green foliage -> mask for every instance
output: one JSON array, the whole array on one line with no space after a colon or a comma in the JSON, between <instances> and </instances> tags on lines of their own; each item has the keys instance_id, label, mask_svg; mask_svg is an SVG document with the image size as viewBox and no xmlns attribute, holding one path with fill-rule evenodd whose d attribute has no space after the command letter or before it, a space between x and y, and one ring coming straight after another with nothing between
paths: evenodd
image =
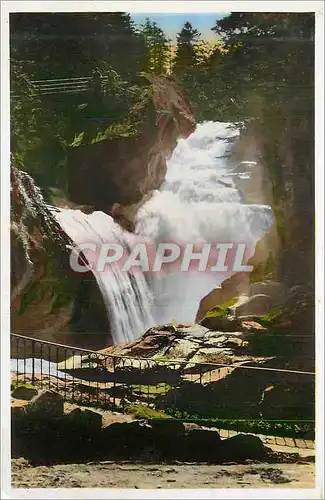
<instances>
[{"instance_id":1,"label":"green foliage","mask_svg":"<svg viewBox=\"0 0 325 500\"><path fill-rule=\"evenodd\" d=\"M314 16L310 13L241 13L237 12L217 21L213 30L221 38L221 45L215 49L212 55L208 54L205 61L201 60L200 71L191 71L193 82L189 83L185 77L185 85L200 119L217 119L221 121L231 121L250 118L266 120L270 127L272 117L276 117L278 127L288 111L294 109L300 114L310 113L311 107L313 79L313 42Z\"/></svg>"},{"instance_id":2,"label":"green foliage","mask_svg":"<svg viewBox=\"0 0 325 500\"><path fill-rule=\"evenodd\" d=\"M234 298L220 305L220 307L224 310L226 310L231 313L230 307L231 308L237 303L237 299L235 298Z\"/></svg>"},{"instance_id":3,"label":"green foliage","mask_svg":"<svg viewBox=\"0 0 325 500\"><path fill-rule=\"evenodd\" d=\"M141 76L148 68L148 49L144 37L135 28L128 13L55 13L45 14L27 13L12 14L11 19L11 136L12 152L17 162L27 170L41 188L46 199L51 201L52 188L59 189L67 198L67 170L66 161L68 148L96 142L105 138L135 135L143 119L143 107L149 96L149 82ZM58 81L45 83L52 92L38 90L35 80L82 78L88 78L88 83L84 83L82 88L71 91L76 85L57 90Z\"/></svg>"},{"instance_id":4,"label":"green foliage","mask_svg":"<svg viewBox=\"0 0 325 500\"><path fill-rule=\"evenodd\" d=\"M67 194L67 149L83 144L90 144L107 138L134 136L145 122L152 123L145 114L143 103L150 97L150 88L144 74L169 72L171 66L169 44L164 32L149 19L137 30L126 12L106 13L19 13L11 15L11 137L12 151L17 163L22 164L42 188L44 194L50 201L53 188ZM220 42L212 47L199 41L200 33L187 21L177 36L176 53L172 69L190 98L198 121L213 120L250 123L264 163L268 168L273 188L274 210L277 229L283 249L280 275L297 275L299 269L306 280L312 281L313 238L314 142L314 13L261 13L235 12L217 21L213 30L220 38ZM38 92L33 81L37 80L88 77L87 91L48 96ZM273 263L269 262L266 269L257 269L256 273L273 274ZM292 248L299 247L303 250L293 259Z\"/></svg>"},{"instance_id":5,"label":"green foliage","mask_svg":"<svg viewBox=\"0 0 325 500\"><path fill-rule=\"evenodd\" d=\"M201 321L206 318L216 317L227 318L230 316L232 316L233 312L230 308L236 302L235 298L228 302L230 303L226 303L226 306L217 306L207 312L203 319Z\"/></svg>"},{"instance_id":6,"label":"green foliage","mask_svg":"<svg viewBox=\"0 0 325 500\"><path fill-rule=\"evenodd\" d=\"M148 64L147 71L156 74L163 74L170 66L170 55L171 57L169 42L161 28L153 21L147 18L144 24L140 28L140 32L144 38L148 51Z\"/></svg>"},{"instance_id":7,"label":"green foliage","mask_svg":"<svg viewBox=\"0 0 325 500\"><path fill-rule=\"evenodd\" d=\"M165 412L157 411L145 405L139 404L132 404L126 408L126 412L138 419L174 419L182 422L195 423L207 427L214 427L220 429L226 429L241 432L273 436L286 437L302 439L315 439L315 425L314 421L310 420L303 421L299 420L274 420L252 419L244 419L236 418L232 419L210 418L208 419L201 415L192 414L185 411L181 411L173 409L166 409Z\"/></svg>"},{"instance_id":8,"label":"green foliage","mask_svg":"<svg viewBox=\"0 0 325 500\"><path fill-rule=\"evenodd\" d=\"M283 307L278 307L280 308L275 309L269 313L259 317L259 320L262 325L263 326L267 327L268 326L272 326L272 325L283 313Z\"/></svg>"},{"instance_id":9,"label":"green foliage","mask_svg":"<svg viewBox=\"0 0 325 500\"><path fill-rule=\"evenodd\" d=\"M174 62L173 71L177 76L182 76L186 78L186 75L191 74L192 70L198 65L197 51L196 53L195 46L199 42L200 33L196 29L192 27L191 23L186 22L180 32L177 36L177 45L176 54Z\"/></svg>"},{"instance_id":10,"label":"green foliage","mask_svg":"<svg viewBox=\"0 0 325 500\"><path fill-rule=\"evenodd\" d=\"M126 408L126 412L132 415L134 418L139 419L155 419L153 418L163 419L168 418L166 419L173 418L162 411L158 411L151 408L145 405L141 404L131 404Z\"/></svg>"},{"instance_id":11,"label":"green foliage","mask_svg":"<svg viewBox=\"0 0 325 500\"><path fill-rule=\"evenodd\" d=\"M264 435L305 439L315 439L315 425L314 421L271 420L234 419L220 419L218 418L206 419L201 415L190 414L186 412L175 410L166 409L166 413L172 415L174 419L199 424L205 427L214 427L220 429L227 429L239 432L251 433Z\"/></svg>"},{"instance_id":12,"label":"green foliage","mask_svg":"<svg viewBox=\"0 0 325 500\"><path fill-rule=\"evenodd\" d=\"M29 389L37 389L37 387L29 383L25 382L25 383L19 380L12 379L11 384L11 392L18 388L19 387L23 387Z\"/></svg>"},{"instance_id":13,"label":"green foliage","mask_svg":"<svg viewBox=\"0 0 325 500\"><path fill-rule=\"evenodd\" d=\"M88 12L86 13L17 13L11 15L10 29L11 43L11 57L22 62L24 71L35 80L91 76L92 72L101 61L108 62L124 79L136 81L139 73L147 69L147 53L144 39L136 30L131 19L130 14L122 12L108 12L104 13Z\"/></svg>"},{"instance_id":14,"label":"green foliage","mask_svg":"<svg viewBox=\"0 0 325 500\"><path fill-rule=\"evenodd\" d=\"M165 362L169 360L169 358L167 357L162 356L158 354L159 355L154 355L152 359L155 361L158 361Z\"/></svg>"}]
</instances>

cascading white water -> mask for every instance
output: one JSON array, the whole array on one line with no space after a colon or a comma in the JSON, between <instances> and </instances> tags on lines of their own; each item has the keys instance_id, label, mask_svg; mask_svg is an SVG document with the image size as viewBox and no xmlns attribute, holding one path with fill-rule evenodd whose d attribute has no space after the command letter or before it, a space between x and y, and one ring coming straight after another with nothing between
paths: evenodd
<instances>
[{"instance_id":1,"label":"cascading white water","mask_svg":"<svg viewBox=\"0 0 325 500\"><path fill-rule=\"evenodd\" d=\"M123 271L118 263L113 263L100 272L95 265L92 268L102 294L108 314L114 344L120 344L135 339L155 323L152 314L152 294L142 273L129 271ZM103 243L118 243L124 246L126 252L134 245L137 239L134 235L125 231L109 216L102 212L94 212L88 215L78 210L69 210L65 209L55 213L62 228L78 246L87 243L96 244L98 251ZM96 264L98 253L87 250L83 250L90 266Z\"/></svg>"},{"instance_id":2,"label":"cascading white water","mask_svg":"<svg viewBox=\"0 0 325 500\"><path fill-rule=\"evenodd\" d=\"M177 241L181 245L185 243L220 242L238 243L245 242L250 246L250 251L246 256L246 262L254 253L255 245L274 221L270 207L262 205L245 205L235 183L234 165L231 155L231 146L239 135L239 131L232 124L213 122L206 122L197 126L196 131L187 140L180 139L169 163L166 179L161 189L138 212L136 233L157 242ZM201 299L233 273L231 270L223 274L219 273L193 271L189 272L172 271L149 276L154 298L153 314L157 323L164 323L173 321L185 323L193 322Z\"/></svg>"},{"instance_id":3,"label":"cascading white water","mask_svg":"<svg viewBox=\"0 0 325 500\"><path fill-rule=\"evenodd\" d=\"M176 241L180 244L210 242L247 242L250 246L250 254L246 254L246 260L253 254L255 245L274 220L270 208L262 205L248 205L244 203L234 181L234 169L237 165L231 163L231 145L240 133L231 124L208 122L197 126L197 131L185 140L180 140L168 164L167 176L163 186L140 210L137 217L136 235L126 232L109 216L100 211L88 215L78 210L60 210L55 214L63 229L78 246L87 243L99 245L103 243L121 243L128 255L133 246L140 240L155 243ZM154 324L174 321L187 323L194 322L200 300L233 272L217 273L196 271L151 273L146 278L140 270L124 272L119 263L114 263L103 271L93 270L103 296L110 322L114 344L134 340ZM85 255L91 265L95 255L85 250Z\"/></svg>"}]
</instances>

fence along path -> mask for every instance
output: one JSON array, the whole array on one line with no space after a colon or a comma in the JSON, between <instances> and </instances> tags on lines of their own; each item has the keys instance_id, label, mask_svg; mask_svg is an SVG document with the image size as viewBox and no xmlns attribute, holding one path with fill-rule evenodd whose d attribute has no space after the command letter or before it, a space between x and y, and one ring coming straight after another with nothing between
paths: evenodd
<instances>
[{"instance_id":1,"label":"fence along path","mask_svg":"<svg viewBox=\"0 0 325 500\"><path fill-rule=\"evenodd\" d=\"M130 403L142 403L154 408L156 399L166 396L174 391L174 398L177 398L177 390L190 383L203 386L221 379L235 370L253 370L276 373L283 377L293 376L306 377L313 382L316 373L302 370L291 370L284 368L259 367L236 364L197 363L181 360L155 360L148 358L138 358L99 352L50 342L11 333L11 351L14 356L11 360L12 379L16 383L30 383L44 389L59 391L67 401L109 410L123 409ZM270 444L310 449L314 447L313 441L300 439L263 436L263 441ZM242 431L226 429L219 429L223 438ZM204 424L208 419L195 420Z\"/></svg>"}]
</instances>

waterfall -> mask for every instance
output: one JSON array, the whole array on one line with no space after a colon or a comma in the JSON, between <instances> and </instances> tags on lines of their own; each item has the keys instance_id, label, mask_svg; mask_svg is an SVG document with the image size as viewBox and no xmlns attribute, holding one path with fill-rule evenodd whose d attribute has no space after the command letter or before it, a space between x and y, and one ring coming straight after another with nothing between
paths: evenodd
<instances>
[{"instance_id":1,"label":"waterfall","mask_svg":"<svg viewBox=\"0 0 325 500\"><path fill-rule=\"evenodd\" d=\"M114 344L119 344L133 340L155 324L152 314L152 294L142 273L129 271L124 273L119 264L113 263L99 273L95 265L92 269L97 281L103 297L109 320ZM118 243L122 245L127 253L137 240L136 236L123 230L110 216L102 212L94 212L88 215L79 210L61 209L54 213L63 229L75 243L78 246L87 243L92 243L99 246L103 243ZM95 256L92 252L83 251L90 265L92 264Z\"/></svg>"},{"instance_id":2,"label":"waterfall","mask_svg":"<svg viewBox=\"0 0 325 500\"><path fill-rule=\"evenodd\" d=\"M189 138L180 140L168 164L167 176L162 187L138 212L136 223L136 235L124 230L108 215L98 211L88 215L78 210L60 209L55 214L62 228L78 246L88 242L98 245L105 243L120 243L128 256L135 244L140 240L156 245L162 242L193 243L228 242L232 243L247 242L250 251L244 256L246 260L254 254L255 245L273 222L272 211L267 205L247 205L236 185L236 176L247 178L255 162L242 162L240 174L231 154L232 144L238 139L239 131L231 124L205 121ZM102 272L92 269L102 293L109 318L114 343L118 344L136 339L154 324L174 321L184 323L194 322L200 300L234 272L230 270L222 273L191 271L187 272L171 270L158 273L150 272L145 275L140 269L123 271L120 264L113 263ZM85 253L88 263L92 263L92 252Z\"/></svg>"},{"instance_id":3,"label":"waterfall","mask_svg":"<svg viewBox=\"0 0 325 500\"><path fill-rule=\"evenodd\" d=\"M177 240L178 244L205 242L226 242L233 243L246 242L249 246L249 252L246 256L246 261L254 254L255 246L273 222L272 210L268 206L246 204L236 185L236 176L249 176L255 162L242 162L241 172L236 174L238 167L231 154L233 143L238 139L239 130L230 123L207 122L198 125L197 129L189 138L180 140L169 162L165 182L161 188L138 212L136 233L157 243ZM234 272L230 271L222 274L194 271L186 273L174 270L149 277L154 299L153 315L157 323L164 323L173 321L185 323L194 322L200 300Z\"/></svg>"}]
</instances>

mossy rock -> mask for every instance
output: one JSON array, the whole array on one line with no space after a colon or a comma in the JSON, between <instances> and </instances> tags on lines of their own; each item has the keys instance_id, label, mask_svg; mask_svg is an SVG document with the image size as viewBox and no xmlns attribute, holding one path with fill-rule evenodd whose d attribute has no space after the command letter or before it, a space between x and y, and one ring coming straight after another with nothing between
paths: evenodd
<instances>
[{"instance_id":1,"label":"mossy rock","mask_svg":"<svg viewBox=\"0 0 325 500\"><path fill-rule=\"evenodd\" d=\"M228 318L231 316L232 316L232 312L230 308L229 307L217 306L207 312L203 319L212 317L215 318L215 317Z\"/></svg>"},{"instance_id":2,"label":"mossy rock","mask_svg":"<svg viewBox=\"0 0 325 500\"><path fill-rule=\"evenodd\" d=\"M221 331L230 332L239 330L240 326L240 322L234 315L234 311L229 307L224 308L220 306L216 306L206 314L199 324L211 330L216 331Z\"/></svg>"},{"instance_id":3,"label":"mossy rock","mask_svg":"<svg viewBox=\"0 0 325 500\"><path fill-rule=\"evenodd\" d=\"M16 399L25 400L30 400L35 396L38 394L38 389L35 387L29 384L25 384L25 385L18 386L13 389L11 393L11 396Z\"/></svg>"},{"instance_id":4,"label":"mossy rock","mask_svg":"<svg viewBox=\"0 0 325 500\"><path fill-rule=\"evenodd\" d=\"M171 416L164 413L165 412L155 410L145 405L141 404L131 404L133 405L130 405L126 408L126 412L132 415L134 418L139 419L169 419L173 418Z\"/></svg>"}]
</instances>

